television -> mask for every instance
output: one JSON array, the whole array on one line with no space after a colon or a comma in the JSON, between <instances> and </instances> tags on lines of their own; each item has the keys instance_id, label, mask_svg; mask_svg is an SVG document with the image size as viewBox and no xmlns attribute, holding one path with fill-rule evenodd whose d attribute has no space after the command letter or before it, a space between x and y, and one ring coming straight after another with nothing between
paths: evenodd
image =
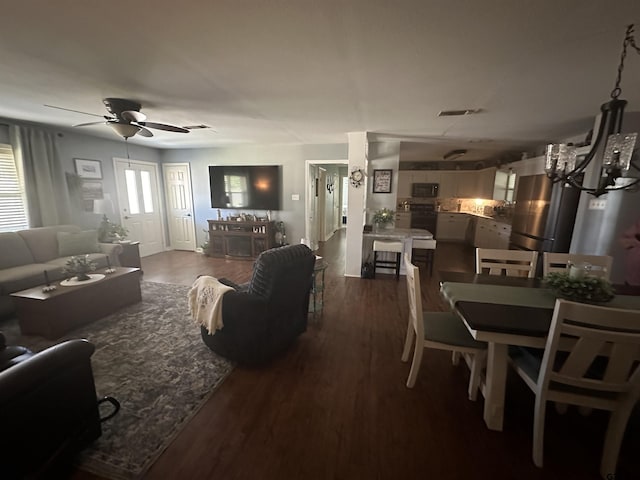
<instances>
[{"instance_id":1,"label":"television","mask_svg":"<svg viewBox=\"0 0 640 480\"><path fill-rule=\"evenodd\" d=\"M257 166L239 165L221 165L219 166L209 166L209 175L211 208L264 210L281 210L281 165L261 165Z\"/></svg>"}]
</instances>

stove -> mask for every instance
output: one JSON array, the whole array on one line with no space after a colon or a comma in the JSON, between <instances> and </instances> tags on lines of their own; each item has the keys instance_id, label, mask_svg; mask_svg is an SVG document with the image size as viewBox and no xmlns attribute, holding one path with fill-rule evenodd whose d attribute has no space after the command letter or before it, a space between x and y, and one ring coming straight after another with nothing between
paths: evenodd
<instances>
[{"instance_id":1,"label":"stove","mask_svg":"<svg viewBox=\"0 0 640 480\"><path fill-rule=\"evenodd\" d=\"M425 229L431 232L435 238L436 232L437 218L437 214L434 203L411 203L410 208L411 216L410 227L413 228Z\"/></svg>"}]
</instances>

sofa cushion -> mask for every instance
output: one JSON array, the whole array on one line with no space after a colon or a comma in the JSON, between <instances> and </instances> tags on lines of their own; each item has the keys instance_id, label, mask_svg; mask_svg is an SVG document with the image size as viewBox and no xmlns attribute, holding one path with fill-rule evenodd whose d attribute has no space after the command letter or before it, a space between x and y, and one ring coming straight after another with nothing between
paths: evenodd
<instances>
[{"instance_id":1,"label":"sofa cushion","mask_svg":"<svg viewBox=\"0 0 640 480\"><path fill-rule=\"evenodd\" d=\"M64 278L60 266L51 264L42 264L34 263L0 270L0 294L5 295L36 286L45 284L44 270L46 270L50 281L53 282Z\"/></svg>"},{"instance_id":2,"label":"sofa cushion","mask_svg":"<svg viewBox=\"0 0 640 480\"><path fill-rule=\"evenodd\" d=\"M5 233L0 233L0 269L8 268L33 263L34 259L27 245L21 236L14 232L7 232Z\"/></svg>"},{"instance_id":3,"label":"sofa cushion","mask_svg":"<svg viewBox=\"0 0 640 480\"><path fill-rule=\"evenodd\" d=\"M58 252L58 256L63 257L101 252L100 248L98 244L98 235L96 230L85 230L87 231L73 232L57 232Z\"/></svg>"},{"instance_id":4,"label":"sofa cushion","mask_svg":"<svg viewBox=\"0 0 640 480\"><path fill-rule=\"evenodd\" d=\"M42 263L47 262L59 256L57 236L57 232L63 231L68 232L78 232L82 230L76 225L58 225L60 226L41 227L33 228L17 232L25 241L33 256L35 262Z\"/></svg>"}]
</instances>

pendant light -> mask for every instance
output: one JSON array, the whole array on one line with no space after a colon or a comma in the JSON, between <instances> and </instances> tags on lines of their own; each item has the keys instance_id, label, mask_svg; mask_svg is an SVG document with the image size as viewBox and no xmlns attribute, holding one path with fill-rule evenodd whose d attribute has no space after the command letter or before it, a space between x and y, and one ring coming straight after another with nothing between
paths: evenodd
<instances>
[{"instance_id":1,"label":"pendant light","mask_svg":"<svg viewBox=\"0 0 640 480\"><path fill-rule=\"evenodd\" d=\"M597 197L615 190L636 190L639 182L640 167L634 160L636 133L621 133L624 109L628 102L620 99L622 74L628 46L640 54L640 49L636 44L634 34L634 24L627 27L617 72L615 85L611 93L611 100L601 105L601 119L596 136L587 155L578 162L575 147L571 144L551 144L547 146L546 152L545 173L554 182L564 182L575 188L585 191ZM597 155L601 158L600 175L597 185L590 187L582 184L586 168L595 160ZM606 140L606 146L602 147Z\"/></svg>"}]
</instances>

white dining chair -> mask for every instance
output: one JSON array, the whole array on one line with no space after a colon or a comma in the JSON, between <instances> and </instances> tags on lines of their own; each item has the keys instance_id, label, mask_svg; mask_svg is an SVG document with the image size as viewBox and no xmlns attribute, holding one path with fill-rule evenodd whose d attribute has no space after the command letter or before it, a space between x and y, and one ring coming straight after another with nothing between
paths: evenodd
<instances>
[{"instance_id":1,"label":"white dining chair","mask_svg":"<svg viewBox=\"0 0 640 480\"><path fill-rule=\"evenodd\" d=\"M628 419L640 395L640 310L626 310L572 302L558 299L555 304L554 314L543 355L539 357L522 348L513 348L510 353L510 360L516 371L535 394L533 438L533 459L536 466L543 467L543 447L546 409L547 402L553 401L591 408L607 410L611 412L602 454L600 472L603 478L614 478L618 456ZM573 345L568 352L560 350L561 342L569 341Z\"/></svg>"},{"instance_id":2,"label":"white dining chair","mask_svg":"<svg viewBox=\"0 0 640 480\"><path fill-rule=\"evenodd\" d=\"M496 249L476 248L476 274L488 273L492 275L521 276L531 278L535 277L538 256L538 252L534 251Z\"/></svg>"},{"instance_id":3,"label":"white dining chair","mask_svg":"<svg viewBox=\"0 0 640 480\"><path fill-rule=\"evenodd\" d=\"M543 276L553 272L564 272L569 264L577 266L584 264L590 265L589 275L596 276L609 280L613 258L606 255L591 255L579 254L561 253L543 252Z\"/></svg>"},{"instance_id":4,"label":"white dining chair","mask_svg":"<svg viewBox=\"0 0 640 480\"><path fill-rule=\"evenodd\" d=\"M413 358L409 375L406 384L409 389L414 387L420 367L424 348L430 348L458 352L464 355L471 369L468 391L469 400L475 401L481 380L482 369L486 360L486 343L474 340L460 318L454 312L423 312L422 307L419 269L411 263L409 253L404 253L404 261L406 272L409 306L409 316L404 349L402 355L402 361L407 363L415 340Z\"/></svg>"}]
</instances>

